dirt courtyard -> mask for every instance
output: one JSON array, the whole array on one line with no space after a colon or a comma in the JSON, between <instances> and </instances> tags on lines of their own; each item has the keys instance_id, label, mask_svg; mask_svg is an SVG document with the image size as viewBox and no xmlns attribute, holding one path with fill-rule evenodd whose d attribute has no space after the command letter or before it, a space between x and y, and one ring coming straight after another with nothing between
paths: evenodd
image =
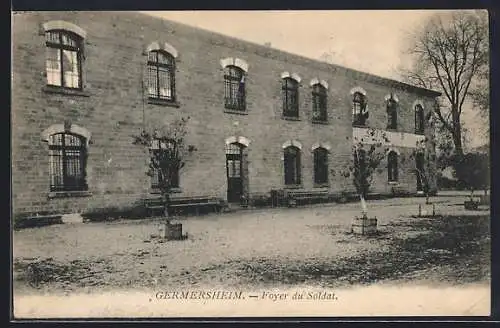
<instances>
[{"instance_id":1,"label":"dirt courtyard","mask_svg":"<svg viewBox=\"0 0 500 328\"><path fill-rule=\"evenodd\" d=\"M324 287L348 286L389 282L420 283L431 285L456 285L470 283L490 284L490 257L489 210L465 211L462 206L466 196L454 195L432 197L436 211L436 217L411 217L418 213L418 205L425 202L425 198L406 198L382 200L368 202L370 216L378 217L379 234L369 237L350 234L350 225L353 217L360 214L358 203L320 205L296 208L260 209L179 219L188 235L187 240L163 242L153 236L158 234L159 219L66 224L13 231L13 283L15 295L86 292L120 289L183 288L288 288L301 285Z\"/></svg>"}]
</instances>

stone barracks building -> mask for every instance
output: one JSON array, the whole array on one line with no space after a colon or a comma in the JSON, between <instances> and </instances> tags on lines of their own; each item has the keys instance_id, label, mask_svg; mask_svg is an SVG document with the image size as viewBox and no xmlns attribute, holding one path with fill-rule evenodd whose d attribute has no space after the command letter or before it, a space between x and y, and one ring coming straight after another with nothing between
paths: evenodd
<instances>
[{"instance_id":1,"label":"stone barracks building","mask_svg":"<svg viewBox=\"0 0 500 328\"><path fill-rule=\"evenodd\" d=\"M391 147L386 160L376 174L371 190L375 193L389 194L397 190L413 193L423 189L413 167L423 164L423 160L408 159L419 140L430 137L424 152L433 153L433 129L428 120L439 93L373 75L318 61L173 22L134 12L22 12L13 14L12 116L12 206L14 215L32 215L36 213L82 213L99 209L128 207L155 193L155 179L145 175L148 164L148 150L132 144L133 137L144 129L151 131L182 117L189 116L187 142L197 148L178 175L175 192L178 197L212 196L233 203L269 195L272 190L291 190L324 193L335 196L352 189L352 181L330 171L344 167L351 160L353 139L366 133L368 127L386 131Z\"/></svg>"}]
</instances>

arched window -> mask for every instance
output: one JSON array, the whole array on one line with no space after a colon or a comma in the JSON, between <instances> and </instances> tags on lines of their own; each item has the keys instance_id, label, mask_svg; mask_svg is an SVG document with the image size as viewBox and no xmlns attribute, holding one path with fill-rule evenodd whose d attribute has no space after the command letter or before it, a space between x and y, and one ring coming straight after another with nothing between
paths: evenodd
<instances>
[{"instance_id":1,"label":"arched window","mask_svg":"<svg viewBox=\"0 0 500 328\"><path fill-rule=\"evenodd\" d=\"M424 132L424 111L422 105L418 104L416 104L414 109L415 111L415 133L418 134L423 134Z\"/></svg>"},{"instance_id":2,"label":"arched window","mask_svg":"<svg viewBox=\"0 0 500 328\"><path fill-rule=\"evenodd\" d=\"M80 191L87 190L86 175L86 139L79 135L68 133L57 133L49 136L49 156L50 170L49 174L50 180L50 191Z\"/></svg>"},{"instance_id":3,"label":"arched window","mask_svg":"<svg viewBox=\"0 0 500 328\"><path fill-rule=\"evenodd\" d=\"M63 30L49 30L45 32L46 42L46 62L47 84L53 86L75 89L82 89L82 43L83 39L75 33Z\"/></svg>"},{"instance_id":4,"label":"arched window","mask_svg":"<svg viewBox=\"0 0 500 328\"><path fill-rule=\"evenodd\" d=\"M164 51L158 50L153 50L148 52L148 93L150 98L175 102L175 58L170 54Z\"/></svg>"},{"instance_id":5,"label":"arched window","mask_svg":"<svg viewBox=\"0 0 500 328\"><path fill-rule=\"evenodd\" d=\"M151 189L160 189L161 185L164 183L171 188L179 188L179 172L181 163L178 157L176 156L177 152L175 141L163 139L153 139L150 150L152 153L152 159L155 163L151 167ZM159 166L165 168L164 175L156 168Z\"/></svg>"},{"instance_id":6,"label":"arched window","mask_svg":"<svg viewBox=\"0 0 500 328\"><path fill-rule=\"evenodd\" d=\"M283 116L288 117L299 118L298 95L298 83L295 79L288 77L282 79L282 86L283 108Z\"/></svg>"},{"instance_id":7,"label":"arched window","mask_svg":"<svg viewBox=\"0 0 500 328\"><path fill-rule=\"evenodd\" d=\"M388 154L388 181L391 182L397 182L398 180L398 154L394 151L390 151Z\"/></svg>"},{"instance_id":8,"label":"arched window","mask_svg":"<svg viewBox=\"0 0 500 328\"><path fill-rule=\"evenodd\" d=\"M391 129L396 130L397 128L397 102L396 102L391 93L391 97L388 99L386 104L387 108L387 129Z\"/></svg>"},{"instance_id":9,"label":"arched window","mask_svg":"<svg viewBox=\"0 0 500 328\"><path fill-rule=\"evenodd\" d=\"M284 149L284 165L285 181L285 185L301 185L301 172L300 149L294 146L289 146Z\"/></svg>"},{"instance_id":10,"label":"arched window","mask_svg":"<svg viewBox=\"0 0 500 328\"><path fill-rule=\"evenodd\" d=\"M314 183L322 185L328 183L328 151L324 148L321 147L314 149L313 153L314 161Z\"/></svg>"},{"instance_id":11,"label":"arched window","mask_svg":"<svg viewBox=\"0 0 500 328\"><path fill-rule=\"evenodd\" d=\"M317 121L321 121L323 122L327 121L327 95L326 88L322 85L318 83L318 84L313 85L312 92L313 107L312 112L313 116L313 120Z\"/></svg>"},{"instance_id":12,"label":"arched window","mask_svg":"<svg viewBox=\"0 0 500 328\"><path fill-rule=\"evenodd\" d=\"M353 125L359 126L363 126L366 124L366 120L368 117L368 112L366 109L366 98L363 94L359 92L355 92L353 95L352 105L353 109Z\"/></svg>"},{"instance_id":13,"label":"arched window","mask_svg":"<svg viewBox=\"0 0 500 328\"><path fill-rule=\"evenodd\" d=\"M225 67L224 81L225 89L225 108L242 111L246 110L245 93L245 72L239 67L230 65Z\"/></svg>"}]
</instances>

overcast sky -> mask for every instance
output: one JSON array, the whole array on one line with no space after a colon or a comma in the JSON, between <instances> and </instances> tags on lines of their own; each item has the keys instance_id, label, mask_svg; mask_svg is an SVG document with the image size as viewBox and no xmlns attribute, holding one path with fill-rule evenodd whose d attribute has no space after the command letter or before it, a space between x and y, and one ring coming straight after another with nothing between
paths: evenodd
<instances>
[{"instance_id":1,"label":"overcast sky","mask_svg":"<svg viewBox=\"0 0 500 328\"><path fill-rule=\"evenodd\" d=\"M349 10L347 11L172 11L168 12L160 11L146 13L260 44L270 42L272 47L315 59L322 59L327 53L333 63L386 77L401 80L397 73L397 67L404 65L402 53L408 46L408 35L413 31L431 15L438 11L431 10ZM475 113L470 111L464 114L464 119L472 130L477 129L477 119ZM481 144L485 141L474 138L472 145Z\"/></svg>"}]
</instances>

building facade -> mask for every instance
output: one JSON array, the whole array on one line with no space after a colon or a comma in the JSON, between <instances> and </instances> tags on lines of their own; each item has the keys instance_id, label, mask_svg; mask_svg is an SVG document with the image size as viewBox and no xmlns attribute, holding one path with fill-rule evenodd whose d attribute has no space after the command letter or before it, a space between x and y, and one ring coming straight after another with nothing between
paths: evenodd
<instances>
[{"instance_id":1,"label":"building facade","mask_svg":"<svg viewBox=\"0 0 500 328\"><path fill-rule=\"evenodd\" d=\"M215 196L233 203L267 194L274 189L323 190L335 195L352 189L351 181L330 171L347 166L352 159L352 145L371 129L385 132L391 150L372 183L372 192L389 193L396 187L414 194L420 187L411 155L422 140L427 144L422 151L433 153L433 129L428 119L439 93L357 71L321 62L143 14L128 12L22 12L13 14L12 111L12 206L15 216L46 212L69 213L116 207L127 207L155 192L155 179L145 175L148 165L148 150L133 144L133 136L144 130L153 131L184 117L189 117L186 142L197 149L178 173L176 193L182 196Z\"/></svg>"}]
</instances>

